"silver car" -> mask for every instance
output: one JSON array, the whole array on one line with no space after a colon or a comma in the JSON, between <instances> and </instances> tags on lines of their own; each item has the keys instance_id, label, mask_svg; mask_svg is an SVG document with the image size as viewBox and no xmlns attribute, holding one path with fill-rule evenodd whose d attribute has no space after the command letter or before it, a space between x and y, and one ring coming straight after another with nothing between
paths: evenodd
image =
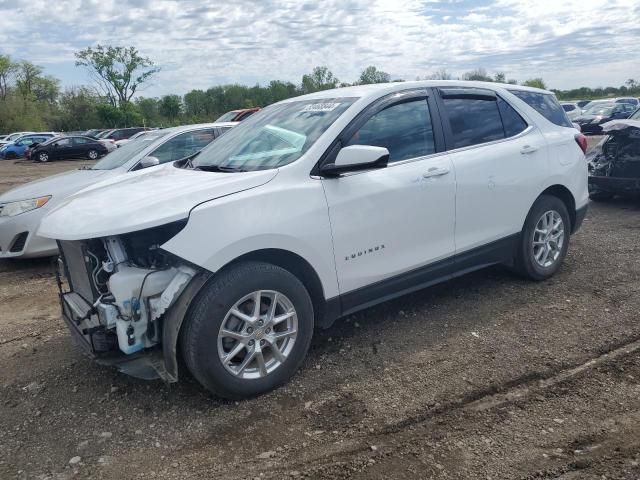
<instances>
[{"instance_id":1,"label":"silver car","mask_svg":"<svg viewBox=\"0 0 640 480\"><path fill-rule=\"evenodd\" d=\"M23 258L49 256L57 253L58 249L55 241L41 237L35 234L43 216L66 198L96 183L133 171L186 158L198 152L212 141L237 124L237 122L220 122L185 126L152 131L141 137L128 143L107 155L92 167L66 172L22 185L0 195L0 259L19 257Z\"/></svg>"}]
</instances>

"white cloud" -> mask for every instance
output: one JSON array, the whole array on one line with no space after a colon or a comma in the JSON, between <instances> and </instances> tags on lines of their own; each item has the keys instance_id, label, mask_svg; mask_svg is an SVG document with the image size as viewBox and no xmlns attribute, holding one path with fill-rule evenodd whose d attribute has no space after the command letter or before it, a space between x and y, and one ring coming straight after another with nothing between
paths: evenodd
<instances>
[{"instance_id":1,"label":"white cloud","mask_svg":"<svg viewBox=\"0 0 640 480\"><path fill-rule=\"evenodd\" d=\"M240 0L224 3L218 1L172 0L101 0L81 1L5 0L0 6L0 17L25 20L4 22L0 35L0 52L32 61L63 75L63 82L79 84L87 80L84 73L73 66L75 51L95 43L133 45L160 64L162 71L146 94L183 93L193 88L205 88L223 82L252 83L280 79L296 82L316 65L328 65L341 80L353 81L364 67L373 64L399 78L412 79L444 67L455 74L478 67L506 72L508 77L523 79L542 75L552 87L563 88L584 85L620 84L639 73L640 7L635 0L610 0L605 7L600 0L323 0Z\"/></svg>"}]
</instances>

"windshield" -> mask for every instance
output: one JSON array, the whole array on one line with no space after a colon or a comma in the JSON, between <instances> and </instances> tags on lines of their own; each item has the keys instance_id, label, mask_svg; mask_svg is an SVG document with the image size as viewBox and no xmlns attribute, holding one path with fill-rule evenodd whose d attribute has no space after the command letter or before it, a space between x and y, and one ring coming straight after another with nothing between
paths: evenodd
<instances>
[{"instance_id":1,"label":"windshield","mask_svg":"<svg viewBox=\"0 0 640 480\"><path fill-rule=\"evenodd\" d=\"M337 118L354 102L355 98L333 98L288 102L270 106L253 115L203 150L193 163L196 168L200 167L205 169L209 167L249 171L277 168L295 161L305 153Z\"/></svg>"},{"instance_id":2,"label":"windshield","mask_svg":"<svg viewBox=\"0 0 640 480\"><path fill-rule=\"evenodd\" d=\"M233 121L233 120L238 113L237 111L231 111L224 114L218 118L215 122L226 122Z\"/></svg>"},{"instance_id":3,"label":"windshield","mask_svg":"<svg viewBox=\"0 0 640 480\"><path fill-rule=\"evenodd\" d=\"M166 131L157 131L152 133L150 132L140 138L135 139L118 148L107 155L93 166L92 169L97 170L111 170L120 167L150 145L156 140L170 133Z\"/></svg>"},{"instance_id":4,"label":"windshield","mask_svg":"<svg viewBox=\"0 0 640 480\"><path fill-rule=\"evenodd\" d=\"M609 115L612 111L615 105L609 104L599 104L589 107L585 112L585 114L590 115Z\"/></svg>"}]
</instances>

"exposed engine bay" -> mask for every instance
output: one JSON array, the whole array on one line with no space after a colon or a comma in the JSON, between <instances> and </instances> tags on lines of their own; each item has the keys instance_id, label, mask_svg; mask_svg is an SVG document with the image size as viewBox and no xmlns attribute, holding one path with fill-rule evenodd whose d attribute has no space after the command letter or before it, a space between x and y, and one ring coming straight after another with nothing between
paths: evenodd
<instances>
[{"instance_id":1,"label":"exposed engine bay","mask_svg":"<svg viewBox=\"0 0 640 480\"><path fill-rule=\"evenodd\" d=\"M162 250L160 246L182 229L185 222L175 223L127 234L83 241L59 241L60 255L58 278L63 314L70 327L92 355L112 357L132 356L149 352L161 343L164 315L197 273L196 268Z\"/></svg>"}]
</instances>

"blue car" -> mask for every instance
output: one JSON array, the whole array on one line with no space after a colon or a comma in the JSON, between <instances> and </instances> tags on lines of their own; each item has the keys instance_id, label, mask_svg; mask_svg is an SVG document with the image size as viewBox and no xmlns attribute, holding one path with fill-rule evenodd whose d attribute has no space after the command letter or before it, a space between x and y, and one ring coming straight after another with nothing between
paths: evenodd
<instances>
[{"instance_id":1,"label":"blue car","mask_svg":"<svg viewBox=\"0 0 640 480\"><path fill-rule=\"evenodd\" d=\"M49 133L43 133L41 134L30 134L21 136L13 142L6 145L0 148L0 158L5 159L13 159L23 157L27 148L34 144L43 142L56 135Z\"/></svg>"}]
</instances>

